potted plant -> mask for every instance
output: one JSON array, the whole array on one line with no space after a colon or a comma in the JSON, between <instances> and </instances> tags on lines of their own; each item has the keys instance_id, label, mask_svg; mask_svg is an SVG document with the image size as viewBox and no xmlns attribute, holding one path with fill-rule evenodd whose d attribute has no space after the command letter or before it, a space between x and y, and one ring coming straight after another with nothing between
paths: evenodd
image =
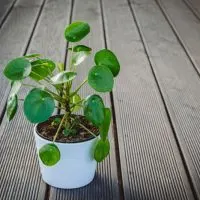
<instances>
[{"instance_id":1,"label":"potted plant","mask_svg":"<svg viewBox=\"0 0 200 200\"><path fill-rule=\"evenodd\" d=\"M108 138L108 134L111 118L111 112L110 108L105 107L103 100L98 94L93 94L85 98L80 97L79 91L86 82L97 92L109 92L113 89L114 79L118 74L120 70L120 65L115 55L110 50L104 49L97 52L94 57L94 66L90 69L87 78L74 90L72 84L78 73L77 66L81 64L85 59L91 53L92 49L84 45L76 44L81 40L90 32L90 26L85 22L74 22L65 29L64 33L66 40L71 44L68 49L71 53L69 66L65 69L64 65L45 58L41 58L41 55L37 54L28 55L11 60L6 66L4 70L4 75L11 81L11 90L8 99L6 112L8 120L12 120L17 110L18 104L18 91L23 86L32 88L23 100L23 107L25 116L30 122L35 123L34 132L40 167L43 180L50 185L60 188L77 188L88 184L93 180L97 163L103 161L109 153L110 146ZM61 110L63 114L51 116L56 108ZM83 108L83 115L75 113ZM28 78L32 79L31 84L25 80Z\"/></svg>"}]
</instances>

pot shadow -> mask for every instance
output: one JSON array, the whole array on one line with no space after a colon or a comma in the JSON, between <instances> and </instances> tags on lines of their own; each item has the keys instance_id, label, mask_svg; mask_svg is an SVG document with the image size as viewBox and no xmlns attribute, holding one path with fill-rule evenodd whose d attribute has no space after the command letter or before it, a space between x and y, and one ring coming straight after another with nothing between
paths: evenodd
<instances>
[{"instance_id":1,"label":"pot shadow","mask_svg":"<svg viewBox=\"0 0 200 200\"><path fill-rule=\"evenodd\" d=\"M84 200L112 200L118 199L117 197L119 193L118 189L119 188L115 185L119 183L118 182L117 180L112 180L112 178L111 177L107 177L106 174L104 174L96 172L95 176L92 182L89 184L83 187L75 189L60 189L52 187L51 186L50 199L58 199L67 200L71 199Z\"/></svg>"}]
</instances>

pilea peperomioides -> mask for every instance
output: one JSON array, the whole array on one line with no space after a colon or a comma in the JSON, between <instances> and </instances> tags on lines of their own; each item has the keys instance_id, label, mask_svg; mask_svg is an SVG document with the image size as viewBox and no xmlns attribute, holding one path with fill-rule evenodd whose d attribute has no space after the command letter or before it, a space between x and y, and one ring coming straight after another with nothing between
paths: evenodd
<instances>
[{"instance_id":1,"label":"pilea peperomioides","mask_svg":"<svg viewBox=\"0 0 200 200\"><path fill-rule=\"evenodd\" d=\"M92 50L91 48L81 44L76 44L81 40L90 32L90 27L88 23L84 22L74 22L65 29L64 36L69 43L70 59L69 65L65 69L64 64L55 62L49 59L44 58L39 54L28 55L13 59L6 66L4 70L4 75L11 81L11 89L7 104L7 117L9 121L12 120L17 110L18 104L18 92L22 86L30 87L31 89L23 101L24 101L24 113L28 120L33 123L42 123L49 119L57 108L61 109L63 114L59 117L54 118L50 126L58 127L52 140L52 141L40 148L39 153L40 158L44 165L49 166L55 165L60 159L60 152L55 143L59 134L72 138L81 132L78 131L79 128L83 129L94 137L98 137L97 141L95 144L93 156L96 161L100 162L109 154L110 146L108 138L108 133L111 120L111 112L110 108L105 107L103 100L98 94L93 94L83 99L79 94L79 91L84 84L88 83L95 91L104 93L112 90L114 83L114 79L118 74L120 70L120 65L117 58L114 53L107 49L104 49L97 52L94 57L94 64L89 71L87 76L79 86L75 89L72 88L73 81L76 77L78 72L78 66L90 55ZM95 134L79 121L77 122L75 113L81 109L83 109L85 119L92 123L92 125L98 129L99 134ZM26 78L31 78L31 81L27 83Z\"/></svg>"}]
</instances>

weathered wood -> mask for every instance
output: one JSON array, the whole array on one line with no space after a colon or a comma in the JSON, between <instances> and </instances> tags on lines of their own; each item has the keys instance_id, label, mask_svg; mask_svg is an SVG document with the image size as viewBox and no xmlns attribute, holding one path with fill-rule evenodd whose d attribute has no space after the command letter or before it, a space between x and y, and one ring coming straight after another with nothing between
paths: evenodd
<instances>
[{"instance_id":1,"label":"weathered wood","mask_svg":"<svg viewBox=\"0 0 200 200\"><path fill-rule=\"evenodd\" d=\"M171 0L167 1L157 0L158 3L162 9L165 14L166 17L177 35L182 45L184 46L185 50L193 63L195 68L197 69L199 74L200 74L200 55L199 57L200 47L199 43L200 41L200 21L194 15L184 2L181 0Z\"/></svg>"},{"instance_id":2,"label":"weathered wood","mask_svg":"<svg viewBox=\"0 0 200 200\"><path fill-rule=\"evenodd\" d=\"M198 0L184 0L185 2L190 8L193 12L196 17L200 20L200 1Z\"/></svg>"},{"instance_id":3,"label":"weathered wood","mask_svg":"<svg viewBox=\"0 0 200 200\"><path fill-rule=\"evenodd\" d=\"M33 127L25 118L22 111L23 111L22 105L20 103L19 111L13 121L9 124L5 125L5 117L1 127L0 150L1 157L0 166L1 183L0 190L1 190L0 199L13 200L23 199L34 200L41 200L45 199L46 189L46 184L41 179L38 162L35 150L35 143L33 135ZM41 53L50 58L64 62L66 44L63 38L62 29L68 22L70 11L70 4L69 0L56 0L54 1L50 0L45 3L44 9L40 18L28 50L28 54L36 51ZM34 9L33 1L24 0L20 7L22 6L27 8L30 1L32 9ZM23 97L27 92L27 90L23 89L18 96ZM27 11L30 15L30 10L28 7ZM27 13L23 15L27 16Z\"/></svg>"},{"instance_id":4,"label":"weathered wood","mask_svg":"<svg viewBox=\"0 0 200 200\"><path fill-rule=\"evenodd\" d=\"M117 0L108 1L104 0L103 4L105 16L105 30L107 38L108 48L111 48L119 56L121 63L121 73L119 77L116 81L116 87L113 92L116 115L121 164L124 189L125 199L156 199L160 200L179 199L194 199L188 180L174 137L171 127L166 114L164 106L147 58L129 7L127 1ZM148 24L156 10L151 11L151 5L146 5L144 12L151 14L147 20L145 17L146 26L149 26L148 34L157 34L153 32L158 22L152 23L155 27L151 29L152 26ZM139 0L140 1L133 0L139 5L146 2ZM161 16L156 19L161 21ZM165 45L161 43L156 45ZM158 50L154 48L154 51Z\"/></svg>"},{"instance_id":5,"label":"weathered wood","mask_svg":"<svg viewBox=\"0 0 200 200\"><path fill-rule=\"evenodd\" d=\"M15 0L1 0L0 3L0 28L1 28L6 19L10 13L13 7L15 2L17 1Z\"/></svg>"},{"instance_id":6,"label":"weathered wood","mask_svg":"<svg viewBox=\"0 0 200 200\"><path fill-rule=\"evenodd\" d=\"M28 43L30 39L30 36L34 28L34 24L37 19L38 14L43 1L44 0L36 0L25 2L27 1L21 0L16 3L12 11L5 22L3 27L0 30L0 67L0 79L1 83L0 92L0 120L5 107L7 97L10 89L8 82L3 75L3 70L4 66L8 61L9 59L23 55L25 53Z\"/></svg>"},{"instance_id":7,"label":"weathered wood","mask_svg":"<svg viewBox=\"0 0 200 200\"><path fill-rule=\"evenodd\" d=\"M145 45L149 55L152 66L162 92L175 132L176 137L182 152L195 188L198 198L200 198L200 169L199 156L200 152L199 145L200 140L199 133L200 124L199 123L200 111L199 107L200 103L200 95L199 90L200 84L199 77L188 58L183 48L182 48L162 13L159 8L153 0L146 1L148 0L141 1L137 0L132 6L134 9L138 25L142 33ZM191 40L191 34L188 34L188 40ZM174 2L173 7L177 9ZM175 13L179 13L178 9ZM179 23L183 25L182 22Z\"/></svg>"},{"instance_id":8,"label":"weathered wood","mask_svg":"<svg viewBox=\"0 0 200 200\"><path fill-rule=\"evenodd\" d=\"M67 199L76 200L82 199L89 200L119 200L119 193L117 173L116 164L116 160L114 139L112 135L112 130L110 130L111 154L103 163L99 164L97 170L96 175L92 183L85 187L77 189L71 190L62 190L54 188L51 188L50 193L50 200L63 200ZM93 51L93 55L89 58L80 66L78 66L78 76L76 80L75 87L86 78L89 70L94 64L93 57L95 52L100 49L104 47L103 34L101 18L100 9L100 5L98 1L89 0L85 1L81 0L76 0L74 5L73 14L72 20L79 20L86 21L90 24L91 28L91 32L88 38L90 39L85 39L83 43L91 47ZM88 95L94 92L90 87L86 85L81 89L80 94L84 98ZM106 105L110 106L109 95L105 95Z\"/></svg>"}]
</instances>

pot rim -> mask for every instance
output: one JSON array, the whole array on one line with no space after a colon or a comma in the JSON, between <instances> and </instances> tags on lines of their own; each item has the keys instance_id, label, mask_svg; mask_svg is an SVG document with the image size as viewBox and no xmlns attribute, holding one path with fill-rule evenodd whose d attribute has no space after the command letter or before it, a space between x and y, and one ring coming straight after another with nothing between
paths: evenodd
<instances>
[{"instance_id":1,"label":"pot rim","mask_svg":"<svg viewBox=\"0 0 200 200\"><path fill-rule=\"evenodd\" d=\"M60 141L58 142L56 141L53 143L58 144L73 144L86 143L92 140L94 140L98 138L100 134L98 134L97 137L93 137L85 139L86 140L78 141L66 142L62 142ZM53 141L44 137L40 135L39 134L39 133L37 128L39 124L40 124L42 123L38 123L34 125L34 133L36 133L39 138L40 136L40 139L51 142L53 142ZM51 117L58 116L62 116L60 115L54 115Z\"/></svg>"}]
</instances>

